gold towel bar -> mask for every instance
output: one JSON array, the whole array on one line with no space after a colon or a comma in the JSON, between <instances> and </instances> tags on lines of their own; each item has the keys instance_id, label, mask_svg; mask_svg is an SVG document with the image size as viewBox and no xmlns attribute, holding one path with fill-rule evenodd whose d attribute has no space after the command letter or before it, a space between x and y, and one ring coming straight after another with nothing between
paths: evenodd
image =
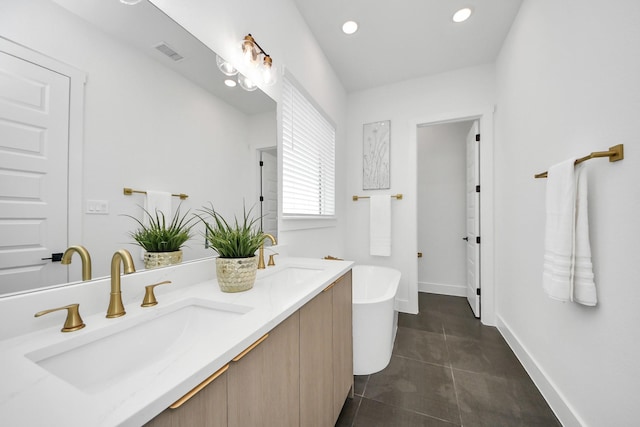
<instances>
[{"instance_id":1,"label":"gold towel bar","mask_svg":"<svg viewBox=\"0 0 640 427\"><path fill-rule=\"evenodd\" d=\"M123 190L123 194L126 195L132 195L133 193L146 194L148 193L145 191L138 190L134 190L130 188L124 188ZM182 193L178 194L170 194L175 197L179 197L182 201L183 200L189 197L187 194Z\"/></svg>"},{"instance_id":2,"label":"gold towel bar","mask_svg":"<svg viewBox=\"0 0 640 427\"><path fill-rule=\"evenodd\" d=\"M357 201L360 199L368 199L371 197L369 196L359 196L355 195L352 197L353 201ZM392 198L396 198L398 200L402 200L403 198L403 194L399 193L397 194L389 196Z\"/></svg>"},{"instance_id":3,"label":"gold towel bar","mask_svg":"<svg viewBox=\"0 0 640 427\"><path fill-rule=\"evenodd\" d=\"M624 153L623 144L620 144L610 147L608 151L598 152L593 152L586 156L578 159L575 162L575 166L586 161L594 158L605 157L609 157L609 161L613 162L625 159L624 158ZM534 175L535 178L547 178L549 172L545 171L545 172Z\"/></svg>"}]
</instances>

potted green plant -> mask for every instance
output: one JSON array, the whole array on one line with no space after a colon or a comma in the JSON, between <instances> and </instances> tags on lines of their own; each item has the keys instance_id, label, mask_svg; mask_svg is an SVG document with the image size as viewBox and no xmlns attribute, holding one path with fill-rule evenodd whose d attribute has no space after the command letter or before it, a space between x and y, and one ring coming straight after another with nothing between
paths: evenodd
<instances>
[{"instance_id":1,"label":"potted green plant","mask_svg":"<svg viewBox=\"0 0 640 427\"><path fill-rule=\"evenodd\" d=\"M231 224L211 206L200 209L203 215L197 215L205 225L205 238L208 246L217 252L219 256L216 260L216 273L219 285L223 292L238 292L251 289L255 281L258 262L255 252L259 249L265 237L264 233L254 226L259 218L251 218L251 208L248 212L244 207L242 222L236 216Z\"/></svg>"},{"instance_id":2,"label":"potted green plant","mask_svg":"<svg viewBox=\"0 0 640 427\"><path fill-rule=\"evenodd\" d=\"M180 212L180 207L178 207L168 224L163 212L156 210L154 216L143 208L144 214L149 223L145 223L130 215L126 215L135 220L139 225L138 229L130 233L134 241L145 250L144 259L145 268L150 269L180 263L183 255L182 248L187 241L192 237L192 232L194 217L187 218L189 211L182 216Z\"/></svg>"}]
</instances>

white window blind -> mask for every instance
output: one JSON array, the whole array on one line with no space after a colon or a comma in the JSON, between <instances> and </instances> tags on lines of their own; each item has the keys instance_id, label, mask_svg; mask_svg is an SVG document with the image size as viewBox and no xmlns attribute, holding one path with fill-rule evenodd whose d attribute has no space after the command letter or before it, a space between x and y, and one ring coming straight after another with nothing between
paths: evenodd
<instances>
[{"instance_id":1,"label":"white window blind","mask_svg":"<svg viewBox=\"0 0 640 427\"><path fill-rule=\"evenodd\" d=\"M286 77L283 83L283 196L283 216L333 216L335 212L335 128L305 97Z\"/></svg>"}]
</instances>

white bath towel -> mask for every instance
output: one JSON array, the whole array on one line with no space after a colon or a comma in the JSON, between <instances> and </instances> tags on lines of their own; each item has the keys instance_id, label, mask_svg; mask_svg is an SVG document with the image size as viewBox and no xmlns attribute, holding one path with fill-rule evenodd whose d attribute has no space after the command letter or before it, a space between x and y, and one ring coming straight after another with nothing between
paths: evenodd
<instances>
[{"instance_id":1,"label":"white bath towel","mask_svg":"<svg viewBox=\"0 0 640 427\"><path fill-rule=\"evenodd\" d=\"M574 301L584 305L593 306L597 305L597 297L591 257L588 220L588 199L587 176L587 169L582 165L578 165L575 170L576 178L576 221L575 228L573 288L572 296Z\"/></svg>"},{"instance_id":2,"label":"white bath towel","mask_svg":"<svg viewBox=\"0 0 640 427\"><path fill-rule=\"evenodd\" d=\"M543 277L543 286L546 293L552 298L564 301L573 301L587 305L593 305L597 303L594 278L592 269L589 239L587 203L587 182L586 171L582 165L574 167L575 159L569 159L550 168L548 174L546 201L546 213L545 246Z\"/></svg>"},{"instance_id":3,"label":"white bath towel","mask_svg":"<svg viewBox=\"0 0 640 427\"><path fill-rule=\"evenodd\" d=\"M575 198L574 159L570 159L549 168L546 195L546 212L545 245L543 272L543 287L546 293L552 298L564 301L570 301L572 288L572 269Z\"/></svg>"},{"instance_id":4,"label":"white bath towel","mask_svg":"<svg viewBox=\"0 0 640 427\"><path fill-rule=\"evenodd\" d=\"M162 213L167 223L170 223L172 216L172 198L171 193L161 191L147 190L146 193L145 204L144 208L154 219L157 211L161 220L162 218ZM142 221L145 225L149 224L149 219L147 215L143 213L143 217ZM145 250L142 249L141 256L143 260Z\"/></svg>"},{"instance_id":5,"label":"white bath towel","mask_svg":"<svg viewBox=\"0 0 640 427\"><path fill-rule=\"evenodd\" d=\"M388 195L378 195L370 197L370 254L377 256L391 256L391 197Z\"/></svg>"}]
</instances>

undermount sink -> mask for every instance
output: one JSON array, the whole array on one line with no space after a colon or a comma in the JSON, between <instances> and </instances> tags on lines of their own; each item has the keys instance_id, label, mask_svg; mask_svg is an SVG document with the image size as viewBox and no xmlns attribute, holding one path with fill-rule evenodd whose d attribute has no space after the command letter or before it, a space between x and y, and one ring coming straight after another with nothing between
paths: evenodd
<instances>
[{"instance_id":1,"label":"undermount sink","mask_svg":"<svg viewBox=\"0 0 640 427\"><path fill-rule=\"evenodd\" d=\"M203 338L223 329L224 322L238 318L250 311L252 307L195 299L176 303L143 319L125 319L129 322L101 328L68 341L42 348L26 354L26 357L47 371L86 393L96 393L114 385L135 373L139 373L152 364L175 359L187 352Z\"/></svg>"}]
</instances>

